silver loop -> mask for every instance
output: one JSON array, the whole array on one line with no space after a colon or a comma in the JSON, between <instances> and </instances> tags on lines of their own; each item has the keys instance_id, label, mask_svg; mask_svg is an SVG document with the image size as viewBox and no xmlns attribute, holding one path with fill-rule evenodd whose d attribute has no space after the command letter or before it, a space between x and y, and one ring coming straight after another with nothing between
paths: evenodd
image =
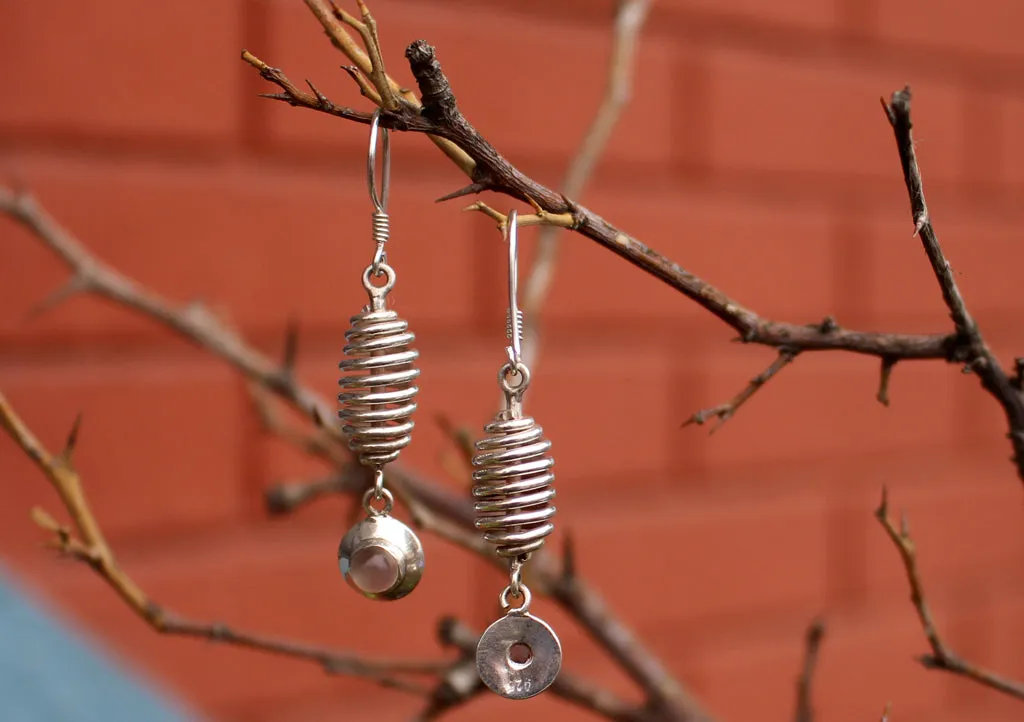
<instances>
[{"instance_id":1,"label":"silver loop","mask_svg":"<svg viewBox=\"0 0 1024 722\"><path fill-rule=\"evenodd\" d=\"M500 596L500 603L502 610L509 614L527 614L532 600L532 594L526 585L520 585L520 595L514 594L510 584L502 592ZM511 596L518 599L521 596L523 600L522 604L517 607L512 607L511 603L508 598Z\"/></svg>"},{"instance_id":2,"label":"silver loop","mask_svg":"<svg viewBox=\"0 0 1024 722\"><path fill-rule=\"evenodd\" d=\"M393 289L396 279L396 274L393 268L389 266L386 262L381 262L377 267L373 263L365 269L362 278L362 282L371 299L383 299ZM375 285L371 280L371 276L379 277L380 275L384 275L386 279L384 284L380 286Z\"/></svg>"},{"instance_id":3,"label":"silver loop","mask_svg":"<svg viewBox=\"0 0 1024 722\"><path fill-rule=\"evenodd\" d=\"M370 127L370 134L368 158L368 184L371 200L378 213L386 213L389 195L390 177L390 149L389 132L387 128L380 128L379 123L381 110L379 108L374 111ZM382 178L380 194L378 194L376 179L376 160L378 131L382 138Z\"/></svg>"},{"instance_id":4,"label":"silver loop","mask_svg":"<svg viewBox=\"0 0 1024 722\"><path fill-rule=\"evenodd\" d=\"M371 266L373 276L378 277L382 275L382 266L387 265L387 255L383 244L378 244L374 256Z\"/></svg>"},{"instance_id":5,"label":"silver loop","mask_svg":"<svg viewBox=\"0 0 1024 722\"><path fill-rule=\"evenodd\" d=\"M370 488L364 493L362 501L363 508L369 516L373 517L390 515L393 509L394 503L394 496L389 490L385 488L381 490L378 496L375 488ZM372 505L374 501L379 501L383 500L384 504L381 509L377 509Z\"/></svg>"},{"instance_id":6,"label":"silver loop","mask_svg":"<svg viewBox=\"0 0 1024 722\"><path fill-rule=\"evenodd\" d=\"M514 365L520 365L523 315L517 304L518 276L518 253L517 210L511 209L508 215L505 227L505 234L509 249L509 304L507 316L507 330L510 342L510 359Z\"/></svg>"},{"instance_id":7,"label":"silver loop","mask_svg":"<svg viewBox=\"0 0 1024 722\"><path fill-rule=\"evenodd\" d=\"M510 583L509 588L513 597L517 598L521 596L522 582L522 572L523 562L518 559L513 559L510 568Z\"/></svg>"},{"instance_id":8,"label":"silver loop","mask_svg":"<svg viewBox=\"0 0 1024 722\"><path fill-rule=\"evenodd\" d=\"M383 470L379 467L374 470L374 484L373 488L375 501L383 498L384 488L384 477Z\"/></svg>"},{"instance_id":9,"label":"silver loop","mask_svg":"<svg viewBox=\"0 0 1024 722\"><path fill-rule=\"evenodd\" d=\"M525 391L530 383L531 377L531 373L528 367L522 362L516 363L511 361L500 368L498 376L499 384L506 395L520 397ZM518 374L519 380L518 384L513 384L510 378L513 374Z\"/></svg>"}]
</instances>

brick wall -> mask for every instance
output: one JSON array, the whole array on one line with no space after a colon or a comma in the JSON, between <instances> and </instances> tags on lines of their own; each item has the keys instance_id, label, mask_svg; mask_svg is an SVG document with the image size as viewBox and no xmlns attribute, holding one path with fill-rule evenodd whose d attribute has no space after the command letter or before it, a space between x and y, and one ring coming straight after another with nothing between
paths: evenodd
<instances>
[{"instance_id":1,"label":"brick wall","mask_svg":"<svg viewBox=\"0 0 1024 722\"><path fill-rule=\"evenodd\" d=\"M899 721L1019 718L1021 710L961 680L921 669L912 656L925 651L896 554L871 516L882 484L910 515L935 613L955 648L1009 674L1024 675L1021 499L999 410L974 379L938 362L899 365L893 374L890 409L874 401L878 368L872 359L826 353L799 358L716 435L678 425L694 410L726 399L772 360L772 351L729 343L733 334L693 304L581 237L566 237L530 404L558 450L560 527L578 537L581 570L681 678L723 719L788 720L806 621L823 612L829 623L816 695L824 720L872 720L890 699ZM1002 359L1024 350L1018 319L1024 177L1024 8L1012 0L690 0L659 0L645 30L635 96L583 201L600 213L767 316L808 323L833 313L844 326L936 332L950 325L911 225L892 135L877 98L912 82L918 147L935 222L970 306ZM323 394L333 394L343 329L362 301L357 278L371 251L364 173L365 128L258 99L267 88L237 56L243 46L340 100L355 97L336 54L299 0L184 0L163 4L12 1L0 4L0 63L6 70L0 121L3 173L16 173L101 257L174 299L206 298L264 348L277 350L288 317L301 320L301 374ZM342 584L333 559L347 505L334 499L282 522L263 518L259 491L276 480L322 471L260 432L239 379L178 339L107 303L81 297L30 323L25 312L65 276L56 261L23 231L0 220L0 386L49 445L58 445L78 410L85 414L78 459L89 492L123 563L158 600L193 615L390 656L430 654L436 617L454 612L480 625L491 616L500 581L479 582L480 566L461 553L429 538L430 572L408 603L380 606L358 599ZM556 183L602 92L611 2L377 0L390 71L410 83L401 51L419 36L435 44L468 118L516 164L542 181ZM395 137L392 260L401 277L393 299L418 333L423 371L419 431L403 458L442 478L443 438L430 420L440 411L475 429L494 408L502 341L501 246L489 221L431 201L461 184L459 174L419 137ZM296 663L189 641L159 638L130 616L88 570L52 559L26 515L32 504L58 505L40 475L0 438L0 549L22 574L119 651L219 720L407 719L417 702ZM633 695L611 666L549 603L542 610L563 635L568 666ZM583 714L543 696L523 706L483 699L451 719L585 719Z\"/></svg>"}]
</instances>

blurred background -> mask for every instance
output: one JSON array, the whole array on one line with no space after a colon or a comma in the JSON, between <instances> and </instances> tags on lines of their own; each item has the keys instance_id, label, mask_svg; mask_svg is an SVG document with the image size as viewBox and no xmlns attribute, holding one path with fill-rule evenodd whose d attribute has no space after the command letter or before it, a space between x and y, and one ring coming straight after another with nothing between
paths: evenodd
<instances>
[{"instance_id":1,"label":"blurred background","mask_svg":"<svg viewBox=\"0 0 1024 722\"><path fill-rule=\"evenodd\" d=\"M788 367L718 432L679 425L695 411L727 400L774 359L773 350L733 343L733 332L693 303L585 238L566 234L527 405L555 445L560 536L575 536L579 570L665 664L722 720L790 720L806 625L818 614L828 623L814 689L821 720L872 720L890 700L898 722L1021 719L1021 704L915 662L926 649L896 551L871 515L886 484L893 508L907 510L935 617L954 650L1010 676L1024 677L1024 511L1000 409L975 378L941 362L900 363L892 375L889 409L876 402L877 360L835 353L807 354ZM932 216L969 306L1005 364L1024 351L1020 321L1024 169L1024 6L1013 0L656 0L641 38L634 95L581 202L767 318L885 331L946 332L951 324L913 228L893 137L878 98L911 83L917 147ZM347 63L300 0L182 0L168 4L7 0L0 5L0 171L21 182L98 256L177 303L203 299L261 348L279 355L288 319L298 320L300 378L331 399L348 319L366 300L358 278L373 254L365 173L367 128L256 97L275 90L238 58L244 46L297 81L308 77L335 102L369 107L339 66ZM95 510L123 566L157 601L192 617L386 657L437 655L435 623L453 613L479 629L493 619L502 577L434 536L426 537L429 570L415 596L388 606L365 601L343 584L335 548L348 523L349 502L332 497L285 519L266 516L262 491L281 480L322 477L325 469L262 431L243 381L223 364L135 314L84 296L31 320L28 311L67 276L44 245L7 219L0 219L0 388L47 445L59 448L77 413L85 415L76 460ZM62 519L58 498L5 435L0 438L0 551L13 589L178 708L181 718L235 721L406 720L422 702L298 662L191 640L161 638L139 621L88 568L56 558L27 514L37 504ZM379 1L373 2L390 74L412 86L402 51L415 38L433 43L467 118L522 171L556 188L602 97L610 39L612 0ZM493 221L434 200L466 183L424 137L394 134L389 258L399 275L392 302L417 334L422 372L417 429L401 460L455 490L468 484L450 473L454 448L434 419L440 414L476 433L499 403L494 375L504 356L504 249ZM534 606L562 635L566 667L636 700L631 682L547 599ZM593 719L549 695L516 705L487 695L453 713L451 720ZM42 637L7 617L0 648L38 651ZM102 720L164 719L115 707ZM524 231L524 254L529 261L536 234ZM485 198L504 212L509 199Z\"/></svg>"}]
</instances>

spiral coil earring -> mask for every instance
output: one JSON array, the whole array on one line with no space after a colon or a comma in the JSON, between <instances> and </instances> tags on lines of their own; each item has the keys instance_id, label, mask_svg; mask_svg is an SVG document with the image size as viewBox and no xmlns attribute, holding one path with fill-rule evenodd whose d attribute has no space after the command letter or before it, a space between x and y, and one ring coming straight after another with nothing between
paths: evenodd
<instances>
[{"instance_id":1,"label":"spiral coil earring","mask_svg":"<svg viewBox=\"0 0 1024 722\"><path fill-rule=\"evenodd\" d=\"M379 128L379 109L371 121L368 161L368 185L373 206L372 225L376 250L371 264L363 271L362 282L371 302L350 319L351 327L346 333L345 359L338 364L342 372L339 415L349 446L361 464L372 469L373 484L363 495L362 504L367 516L353 527L341 540L338 553L340 569L348 583L369 599L396 600L409 594L419 582L425 565L421 542L409 527L390 516L394 502L393 494L384 486L384 466L398 458L400 451L410 443L419 370L414 366L419 352L410 347L416 336L408 330L408 323L386 307L386 297L395 285L396 273L387 262L385 245L389 237L389 217L386 210L390 183L390 150L388 130ZM378 134L382 135L382 178L380 194L376 184L376 157ZM373 280L383 277L383 283L376 285Z\"/></svg>"},{"instance_id":2,"label":"spiral coil earring","mask_svg":"<svg viewBox=\"0 0 1024 722\"><path fill-rule=\"evenodd\" d=\"M523 396L530 382L530 370L521 358L523 315L517 304L518 261L517 214L513 209L508 216L506 230L509 253L509 307L506 319L506 333L511 343L507 348L508 360L499 371L498 378L507 404L484 429L486 436L474 444L479 453L472 458L476 520L476 527L484 532L484 539L495 546L497 555L510 561L510 583L500 594L500 604L506 615L491 624L478 641L476 663L480 678L491 690L509 699L527 699L540 693L553 683L561 668L562 652L558 637L546 622L530 614L531 592L522 581L522 568L555 527L551 521L557 509L550 503L554 497L551 445L533 419L523 414ZM522 600L518 606L512 606L512 599Z\"/></svg>"}]
</instances>

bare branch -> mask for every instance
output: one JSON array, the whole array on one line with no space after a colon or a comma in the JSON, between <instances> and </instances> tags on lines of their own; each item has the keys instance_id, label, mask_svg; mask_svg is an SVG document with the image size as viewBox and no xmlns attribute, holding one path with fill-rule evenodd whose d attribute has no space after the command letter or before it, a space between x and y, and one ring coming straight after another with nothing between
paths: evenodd
<instances>
[{"instance_id":1,"label":"bare branch","mask_svg":"<svg viewBox=\"0 0 1024 722\"><path fill-rule=\"evenodd\" d=\"M902 517L901 528L897 529L889 519L887 490L883 488L881 503L874 514L899 552L909 583L912 601L931 651L930 655L922 655L919 660L926 668L943 670L964 677L1018 699L1024 700L1024 683L1010 680L965 660L947 646L939 634L931 614L917 567L916 547L910 535L906 515Z\"/></svg>"},{"instance_id":2,"label":"bare branch","mask_svg":"<svg viewBox=\"0 0 1024 722\"><path fill-rule=\"evenodd\" d=\"M416 41L405 51L423 98L422 109L415 111L406 107L394 113L382 113L380 124L391 129L425 133L450 140L473 161L472 169L462 168L473 182L464 190L446 197L453 197L486 189L496 191L533 204L552 216L573 215L572 229L596 242L684 294L739 332L744 342L779 347L784 346L802 351L843 350L875 356L890 356L902 359L938 359L964 361L963 339L955 334L888 334L852 331L837 326L803 325L771 321L760 317L719 290L577 203L527 177L510 163L472 127L459 111L449 84L436 58L434 49L423 41ZM323 112L319 100L301 105ZM350 119L369 123L369 116L356 114Z\"/></svg>"},{"instance_id":3,"label":"bare branch","mask_svg":"<svg viewBox=\"0 0 1024 722\"><path fill-rule=\"evenodd\" d=\"M893 93L888 103L883 99L882 104L894 133L910 201L915 235L919 236L955 326L958 337L964 340L960 345L966 349L966 355L960 359L979 377L983 386L1001 405L1007 418L1009 433L1019 477L1024 481L1024 398L1001 367L998 360L986 344L958 289L951 266L945 257L934 229L923 190L923 183L912 138L911 105L911 92L908 86Z\"/></svg>"},{"instance_id":4,"label":"bare branch","mask_svg":"<svg viewBox=\"0 0 1024 722\"><path fill-rule=\"evenodd\" d=\"M580 197L631 95L638 38L647 16L650 4L649 0L621 0L616 10L605 94L576 155L570 163L562 183L563 192L570 197ZM560 235L556 228L544 228L539 236L537 251L526 279L522 307L526 321L524 351L528 365L534 366L539 355L541 339L541 312L551 286L558 257Z\"/></svg>"},{"instance_id":5,"label":"bare branch","mask_svg":"<svg viewBox=\"0 0 1024 722\"><path fill-rule=\"evenodd\" d=\"M801 672L798 679L796 708L794 716L795 722L813 722L814 716L811 698L811 693L813 677L817 664L818 656L825 629L823 624L820 620L816 620L808 627L805 637L805 652Z\"/></svg>"},{"instance_id":6,"label":"bare branch","mask_svg":"<svg viewBox=\"0 0 1024 722\"><path fill-rule=\"evenodd\" d=\"M709 433L714 433L731 418L742 405L751 398L756 391L763 386L783 368L796 358L798 352L787 349L781 349L778 356L768 368L749 382L746 386L729 401L710 408L699 411L684 422L681 426L687 426L692 424L703 425L711 418L715 418L717 422L711 429Z\"/></svg>"},{"instance_id":7,"label":"bare branch","mask_svg":"<svg viewBox=\"0 0 1024 722\"><path fill-rule=\"evenodd\" d=\"M78 474L71 465L69 449L73 447L78 427L76 421L64 454L52 455L24 423L4 395L0 391L0 425L36 465L54 487L75 525L75 531L62 526L43 510L34 509L32 516L37 525L54 534L53 546L64 553L89 565L118 595L133 612L158 633L199 638L316 663L328 673L362 677L384 686L420 695L428 695L428 689L421 684L402 679L401 675L436 674L450 667L451 661L441 660L425 662L370 660L352 654L236 630L221 624L192 621L155 603L118 564L90 508Z\"/></svg>"}]
</instances>

